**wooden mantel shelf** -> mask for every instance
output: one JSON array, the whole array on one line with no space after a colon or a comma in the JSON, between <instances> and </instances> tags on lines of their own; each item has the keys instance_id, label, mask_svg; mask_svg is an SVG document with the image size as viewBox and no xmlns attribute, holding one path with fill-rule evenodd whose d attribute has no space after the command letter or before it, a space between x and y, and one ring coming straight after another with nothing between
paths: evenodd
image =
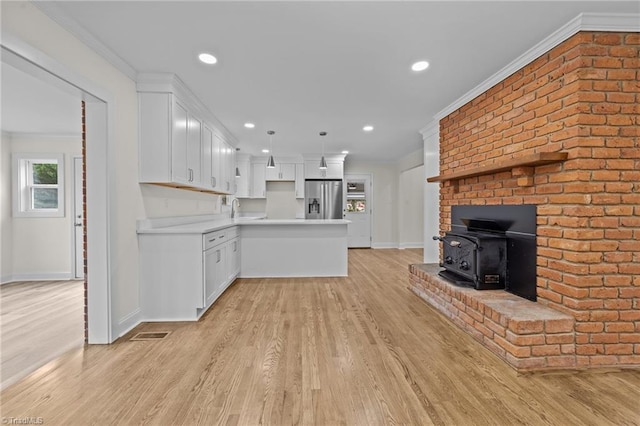
<instances>
[{"instance_id":1,"label":"wooden mantel shelf","mask_svg":"<svg viewBox=\"0 0 640 426\"><path fill-rule=\"evenodd\" d=\"M466 169L458 171L454 171L437 176L427 178L427 182L442 182L474 177L501 172L518 168L534 167L549 164L565 161L569 155L565 152L544 152L510 159L498 163ZM522 186L529 186L527 185L519 184ZM522 175L527 173L519 173Z\"/></svg>"}]
</instances>

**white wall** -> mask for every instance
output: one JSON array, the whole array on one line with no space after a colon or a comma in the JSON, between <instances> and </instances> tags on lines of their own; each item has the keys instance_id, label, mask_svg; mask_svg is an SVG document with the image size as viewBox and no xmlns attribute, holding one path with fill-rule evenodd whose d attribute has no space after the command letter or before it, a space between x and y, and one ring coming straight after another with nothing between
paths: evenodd
<instances>
[{"instance_id":1,"label":"white wall","mask_svg":"<svg viewBox=\"0 0 640 426\"><path fill-rule=\"evenodd\" d=\"M344 174L371 174L373 182L373 199L372 248L389 248L398 247L397 207L398 199L398 182L399 176L396 163L377 163L357 162L346 157Z\"/></svg>"},{"instance_id":2,"label":"white wall","mask_svg":"<svg viewBox=\"0 0 640 426\"><path fill-rule=\"evenodd\" d=\"M11 182L11 149L12 139L10 134L2 132L0 139L0 238L1 242L0 251L0 283L11 281L13 274L13 248L12 250L13 238L12 207Z\"/></svg>"},{"instance_id":3,"label":"white wall","mask_svg":"<svg viewBox=\"0 0 640 426\"><path fill-rule=\"evenodd\" d=\"M295 219L297 214L298 207L298 203L295 197L295 189L294 182L279 182L271 181L266 183L266 206L265 211L268 219Z\"/></svg>"},{"instance_id":4,"label":"white wall","mask_svg":"<svg viewBox=\"0 0 640 426\"><path fill-rule=\"evenodd\" d=\"M109 164L111 189L109 196L109 230L111 235L110 248L111 310L114 337L118 336L134 323L139 310L138 261L136 226L137 219L148 217L162 217L194 214L184 207L193 202L202 202L202 210L212 208L212 214L219 204L217 197L189 192L185 195L169 188L144 191L138 183L138 132L137 95L135 82L123 74L104 59L45 15L30 2L2 2L1 27L2 37L16 38L48 56L93 85L109 93L112 101L112 113L109 117L111 133L109 151L113 156L115 164Z\"/></svg>"},{"instance_id":5,"label":"white wall","mask_svg":"<svg viewBox=\"0 0 640 426\"><path fill-rule=\"evenodd\" d=\"M423 261L426 263L439 263L439 244L433 244L432 236L439 235L439 183L426 183L424 187L424 242ZM435 120L421 131L424 142L424 176L425 182L428 177L439 175L439 121Z\"/></svg>"},{"instance_id":6,"label":"white wall","mask_svg":"<svg viewBox=\"0 0 640 426\"><path fill-rule=\"evenodd\" d=\"M423 188L425 184L423 179L424 175L424 166L422 165L408 170L402 171L399 178L399 192L400 196L399 207L399 248L423 248L424 223L424 198Z\"/></svg>"},{"instance_id":7,"label":"white wall","mask_svg":"<svg viewBox=\"0 0 640 426\"><path fill-rule=\"evenodd\" d=\"M70 279L74 276L72 255L73 185L73 156L81 156L81 136L53 136L12 134L10 153L52 153L64 155L64 217L45 218L31 217L12 217L11 207L9 202L8 218L3 217L6 211L2 209L3 223L11 223L11 243L5 246L3 237L3 259L9 250L13 261L3 269L3 282L19 280L58 279ZM79 127L81 122L80 104L78 104L78 121ZM8 179L13 179L12 172Z\"/></svg>"},{"instance_id":8,"label":"white wall","mask_svg":"<svg viewBox=\"0 0 640 426\"><path fill-rule=\"evenodd\" d=\"M345 161L345 174L371 174L373 182L373 201L372 248L396 248L401 247L401 243L414 243L410 245L405 244L404 247L413 246L419 243L422 247L422 237L412 238L412 241L403 241L400 235L401 207L401 197L423 201L422 189L423 177L411 173L408 178L412 180L412 184L404 189L402 196L400 188L401 174L406 171L414 169L421 166L423 161L423 154L421 149L393 163L372 163L352 161L348 156Z\"/></svg>"}]
</instances>

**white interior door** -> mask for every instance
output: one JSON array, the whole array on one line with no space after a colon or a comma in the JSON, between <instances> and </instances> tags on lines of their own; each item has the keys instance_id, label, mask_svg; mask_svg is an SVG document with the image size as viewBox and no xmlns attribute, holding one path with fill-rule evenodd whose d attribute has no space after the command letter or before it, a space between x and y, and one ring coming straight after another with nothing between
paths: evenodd
<instances>
[{"instance_id":1,"label":"white interior door","mask_svg":"<svg viewBox=\"0 0 640 426\"><path fill-rule=\"evenodd\" d=\"M83 173L82 169L83 161L82 157L74 157L73 162L74 183L73 188L74 199L73 210L74 240L73 248L74 256L74 270L75 278L80 279L84 279L84 224L83 201Z\"/></svg>"},{"instance_id":2,"label":"white interior door","mask_svg":"<svg viewBox=\"0 0 640 426\"><path fill-rule=\"evenodd\" d=\"M348 226L348 248L370 248L372 237L371 233L372 215L372 182L371 175L345 175L345 219L351 221Z\"/></svg>"}]
</instances>

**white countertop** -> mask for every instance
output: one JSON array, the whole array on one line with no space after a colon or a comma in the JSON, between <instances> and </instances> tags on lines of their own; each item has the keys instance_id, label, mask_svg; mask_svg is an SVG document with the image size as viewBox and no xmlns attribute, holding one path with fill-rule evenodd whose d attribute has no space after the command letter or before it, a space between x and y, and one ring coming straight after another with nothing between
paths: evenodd
<instances>
[{"instance_id":1,"label":"white countertop","mask_svg":"<svg viewBox=\"0 0 640 426\"><path fill-rule=\"evenodd\" d=\"M137 231L138 234L201 234L219 230L234 226L271 226L275 225L292 226L327 225L345 225L351 222L344 219L329 219L325 220L319 219L277 219L255 218L238 218L236 219L222 219L159 227L151 227L141 226Z\"/></svg>"}]
</instances>

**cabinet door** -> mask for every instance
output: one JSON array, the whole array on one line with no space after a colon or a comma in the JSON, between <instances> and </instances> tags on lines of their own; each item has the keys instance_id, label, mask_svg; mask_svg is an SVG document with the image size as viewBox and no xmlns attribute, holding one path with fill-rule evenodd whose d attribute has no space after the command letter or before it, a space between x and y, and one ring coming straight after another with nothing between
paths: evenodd
<instances>
[{"instance_id":1,"label":"cabinet door","mask_svg":"<svg viewBox=\"0 0 640 426\"><path fill-rule=\"evenodd\" d=\"M295 164L287 163L282 163L280 166L280 180L287 181L294 181L296 177L296 175Z\"/></svg>"},{"instance_id":2,"label":"cabinet door","mask_svg":"<svg viewBox=\"0 0 640 426\"><path fill-rule=\"evenodd\" d=\"M327 164L326 177L330 179L343 179L343 162L339 161L328 161Z\"/></svg>"},{"instance_id":3,"label":"cabinet door","mask_svg":"<svg viewBox=\"0 0 640 426\"><path fill-rule=\"evenodd\" d=\"M304 171L304 164L295 164L295 171L296 175L295 180L295 194L296 198L305 198L304 190L305 186Z\"/></svg>"},{"instance_id":4,"label":"cabinet door","mask_svg":"<svg viewBox=\"0 0 640 426\"><path fill-rule=\"evenodd\" d=\"M272 168L267 168L265 165L265 180L270 181L276 181L281 179L279 179L280 173L280 169L279 164L276 164L276 167Z\"/></svg>"},{"instance_id":5,"label":"cabinet door","mask_svg":"<svg viewBox=\"0 0 640 426\"><path fill-rule=\"evenodd\" d=\"M222 191L221 164L221 158L222 141L218 135L214 131L213 136L212 150L211 165L211 187L216 191Z\"/></svg>"},{"instance_id":6,"label":"cabinet door","mask_svg":"<svg viewBox=\"0 0 640 426\"><path fill-rule=\"evenodd\" d=\"M188 116L186 108L176 101L172 104L173 109L171 130L172 134L171 146L172 182L188 184L190 174L188 170L187 159L187 152Z\"/></svg>"},{"instance_id":7,"label":"cabinet door","mask_svg":"<svg viewBox=\"0 0 640 426\"><path fill-rule=\"evenodd\" d=\"M220 251L217 247L206 250L203 255L204 257L204 299L198 308L202 308L209 305L217 296L218 288L217 277L218 271L222 266L222 258L220 254Z\"/></svg>"},{"instance_id":8,"label":"cabinet door","mask_svg":"<svg viewBox=\"0 0 640 426\"><path fill-rule=\"evenodd\" d=\"M305 161L304 165L305 177L308 179L320 179L326 177L320 172L324 171L319 169L319 160L317 161Z\"/></svg>"},{"instance_id":9,"label":"cabinet door","mask_svg":"<svg viewBox=\"0 0 640 426\"><path fill-rule=\"evenodd\" d=\"M213 150L213 131L205 124L202 129L202 186L208 189L214 189L212 176Z\"/></svg>"},{"instance_id":10,"label":"cabinet door","mask_svg":"<svg viewBox=\"0 0 640 426\"><path fill-rule=\"evenodd\" d=\"M230 185L229 192L231 194L235 194L237 191L237 181L235 176L236 162L236 151L233 146L229 145L229 153L228 162L229 166L228 173L228 177Z\"/></svg>"},{"instance_id":11,"label":"cabinet door","mask_svg":"<svg viewBox=\"0 0 640 426\"><path fill-rule=\"evenodd\" d=\"M266 180L265 182L266 165L262 163L252 163L252 198L266 198Z\"/></svg>"},{"instance_id":12,"label":"cabinet door","mask_svg":"<svg viewBox=\"0 0 640 426\"><path fill-rule=\"evenodd\" d=\"M216 250L218 253L217 258L220 259L217 265L219 266L216 270L215 278L216 280L216 298L223 292L226 287L227 281L228 260L227 259L228 248L228 244L217 246Z\"/></svg>"},{"instance_id":13,"label":"cabinet door","mask_svg":"<svg viewBox=\"0 0 640 426\"><path fill-rule=\"evenodd\" d=\"M188 115L187 149L187 172L188 182L193 186L200 186L202 181L201 170L202 146L202 124L200 120L192 115Z\"/></svg>"},{"instance_id":14,"label":"cabinet door","mask_svg":"<svg viewBox=\"0 0 640 426\"><path fill-rule=\"evenodd\" d=\"M239 273L240 265L239 261L240 249L240 243L238 237L229 242L227 249L228 257L228 269L227 284L231 283Z\"/></svg>"},{"instance_id":15,"label":"cabinet door","mask_svg":"<svg viewBox=\"0 0 640 426\"><path fill-rule=\"evenodd\" d=\"M240 177L235 178L237 185L236 198L250 198L250 188L251 164L247 161L242 161L237 163L238 168L240 173Z\"/></svg>"}]
</instances>

